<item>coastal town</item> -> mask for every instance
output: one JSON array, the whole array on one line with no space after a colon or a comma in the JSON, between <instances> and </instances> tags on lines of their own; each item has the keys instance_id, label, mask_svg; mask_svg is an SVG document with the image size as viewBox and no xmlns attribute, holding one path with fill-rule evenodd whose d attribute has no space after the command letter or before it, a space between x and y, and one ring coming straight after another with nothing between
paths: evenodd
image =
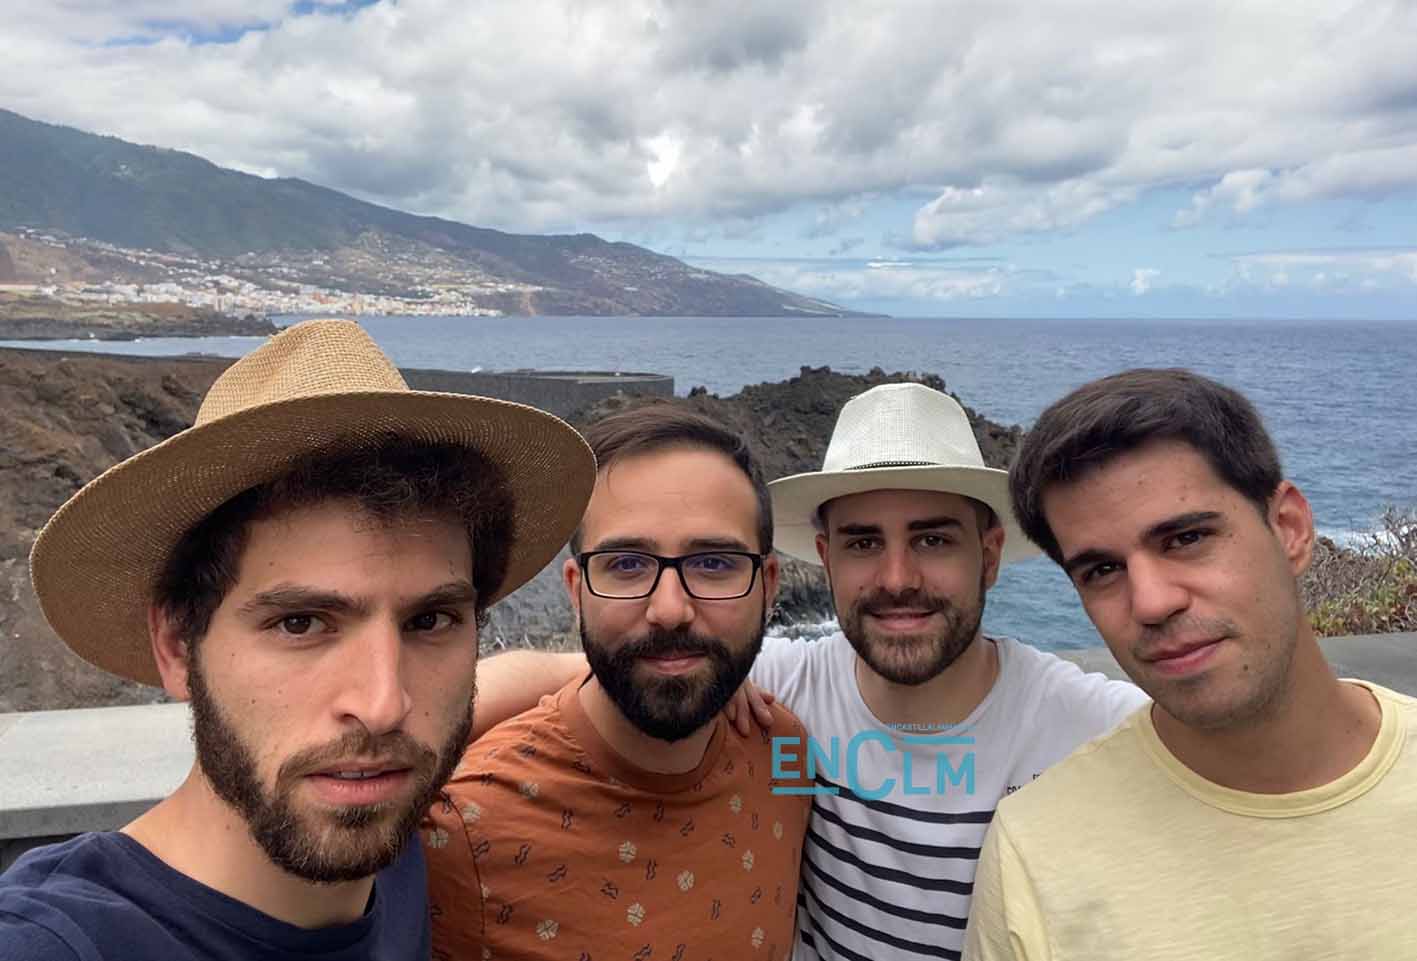
<instances>
[{"instance_id":1,"label":"coastal town","mask_svg":"<svg viewBox=\"0 0 1417 961\"><path fill-rule=\"evenodd\" d=\"M229 259L123 247L84 237L69 237L55 231L21 227L0 236L0 249L9 249L10 271L0 270L0 291L53 299L66 304L180 304L232 315L452 315L456 316L501 315L505 310L488 302L528 296L543 289L540 285L499 280L433 250L392 250L386 237L370 238L367 250L357 246L334 251L251 252Z\"/></svg>"}]
</instances>

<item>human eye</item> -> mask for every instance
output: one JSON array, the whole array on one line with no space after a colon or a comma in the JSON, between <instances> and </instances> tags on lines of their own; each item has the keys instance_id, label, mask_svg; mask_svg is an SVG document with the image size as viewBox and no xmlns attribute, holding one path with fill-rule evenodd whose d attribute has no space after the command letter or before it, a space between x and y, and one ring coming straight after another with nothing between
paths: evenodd
<instances>
[{"instance_id":1,"label":"human eye","mask_svg":"<svg viewBox=\"0 0 1417 961\"><path fill-rule=\"evenodd\" d=\"M1165 549L1171 550L1188 548L1199 544L1212 535L1213 531L1203 528L1192 528L1175 533L1166 539L1163 545Z\"/></svg>"},{"instance_id":2,"label":"human eye","mask_svg":"<svg viewBox=\"0 0 1417 961\"><path fill-rule=\"evenodd\" d=\"M304 638L331 632L334 628L320 616L312 613L296 613L282 615L269 623L267 628L291 637Z\"/></svg>"},{"instance_id":3,"label":"human eye","mask_svg":"<svg viewBox=\"0 0 1417 961\"><path fill-rule=\"evenodd\" d=\"M463 618L455 612L443 610L430 610L413 616L405 624L405 630L414 632L427 633L434 633L447 630L463 622Z\"/></svg>"},{"instance_id":4,"label":"human eye","mask_svg":"<svg viewBox=\"0 0 1417 961\"><path fill-rule=\"evenodd\" d=\"M599 568L609 575L629 578L642 576L653 568L655 563L652 558L642 554L634 553L601 554L597 559Z\"/></svg>"},{"instance_id":5,"label":"human eye","mask_svg":"<svg viewBox=\"0 0 1417 961\"><path fill-rule=\"evenodd\" d=\"M747 560L742 556L729 553L704 553L689 556L684 561L694 572L708 576L723 576L735 573L742 569Z\"/></svg>"},{"instance_id":6,"label":"human eye","mask_svg":"<svg viewBox=\"0 0 1417 961\"><path fill-rule=\"evenodd\" d=\"M944 532L929 532L920 535L916 540L917 546L927 550L941 550L954 544L954 538Z\"/></svg>"},{"instance_id":7,"label":"human eye","mask_svg":"<svg viewBox=\"0 0 1417 961\"><path fill-rule=\"evenodd\" d=\"M1091 565L1078 572L1075 579L1078 586L1089 586L1093 587L1100 586L1109 578L1121 570L1121 563L1107 561Z\"/></svg>"},{"instance_id":8,"label":"human eye","mask_svg":"<svg viewBox=\"0 0 1417 961\"><path fill-rule=\"evenodd\" d=\"M859 553L868 553L880 549L881 543L879 538L874 536L856 536L848 539L845 544L845 548L848 552Z\"/></svg>"}]
</instances>

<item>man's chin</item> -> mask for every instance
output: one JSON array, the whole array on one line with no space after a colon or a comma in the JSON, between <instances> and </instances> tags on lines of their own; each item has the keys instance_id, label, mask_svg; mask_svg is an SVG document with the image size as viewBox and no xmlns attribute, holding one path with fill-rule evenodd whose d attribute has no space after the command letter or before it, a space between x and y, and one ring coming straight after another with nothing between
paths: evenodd
<instances>
[{"instance_id":1,"label":"man's chin","mask_svg":"<svg viewBox=\"0 0 1417 961\"><path fill-rule=\"evenodd\" d=\"M885 634L872 631L867 633L864 644L856 648L866 665L879 675L892 683L913 686L925 683L947 670L967 648L967 644L955 651L946 650L944 643L938 634L928 636Z\"/></svg>"},{"instance_id":2,"label":"man's chin","mask_svg":"<svg viewBox=\"0 0 1417 961\"><path fill-rule=\"evenodd\" d=\"M364 805L333 808L321 806L286 812L290 819L283 830L256 838L273 862L291 874L314 883L340 883L369 877L391 864L400 854L418 819L413 803L401 805Z\"/></svg>"}]
</instances>

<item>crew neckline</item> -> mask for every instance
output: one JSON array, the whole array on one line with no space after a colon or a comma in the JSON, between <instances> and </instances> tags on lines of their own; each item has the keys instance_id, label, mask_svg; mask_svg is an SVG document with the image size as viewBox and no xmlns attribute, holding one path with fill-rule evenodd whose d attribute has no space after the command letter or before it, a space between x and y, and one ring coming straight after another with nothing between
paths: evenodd
<instances>
[{"instance_id":1,"label":"crew neckline","mask_svg":"<svg viewBox=\"0 0 1417 961\"><path fill-rule=\"evenodd\" d=\"M647 771L635 765L612 747L598 731L579 700L579 690L592 676L588 673L563 688L557 695L556 704L564 724L573 739L601 772L617 781L651 794L675 794L691 789L706 779L721 755L724 747L727 723L720 713L713 721L714 729L701 761L691 770L680 773L663 773Z\"/></svg>"},{"instance_id":2,"label":"crew neckline","mask_svg":"<svg viewBox=\"0 0 1417 961\"><path fill-rule=\"evenodd\" d=\"M981 640L994 644L998 660L998 670L990 688L966 718L957 723L926 732L908 730L885 722L878 717L864 699L855 671L859 656L844 635L839 632L847 669L848 685L854 706L876 726L878 730L897 740L907 736L929 733L939 736L962 735L973 729L991 707L1006 682L1006 674L1011 670L1014 654L1010 638L980 635Z\"/></svg>"},{"instance_id":3,"label":"crew neckline","mask_svg":"<svg viewBox=\"0 0 1417 961\"><path fill-rule=\"evenodd\" d=\"M1341 679L1368 690L1380 706L1381 716L1379 731L1368 751L1352 769L1327 783L1299 791L1276 794L1248 792L1217 784L1187 767L1166 746L1155 729L1151 710L1138 711L1133 720L1144 748L1166 776L1183 790L1208 806L1242 816L1275 819L1303 817L1340 807L1364 795L1379 783L1398 760L1405 741L1405 730L1395 702L1381 686L1357 679Z\"/></svg>"},{"instance_id":4,"label":"crew neckline","mask_svg":"<svg viewBox=\"0 0 1417 961\"><path fill-rule=\"evenodd\" d=\"M276 947L284 951L336 951L350 948L369 936L382 912L383 896L377 873L364 912L359 918L346 923L313 928L307 928L282 920L173 868L135 838L117 831L103 834L135 868L185 902L212 922L235 931L252 942ZM238 927L232 924L232 912L246 916ZM419 843L416 837L406 841L409 846ZM399 858L408 856L406 849Z\"/></svg>"}]
</instances>

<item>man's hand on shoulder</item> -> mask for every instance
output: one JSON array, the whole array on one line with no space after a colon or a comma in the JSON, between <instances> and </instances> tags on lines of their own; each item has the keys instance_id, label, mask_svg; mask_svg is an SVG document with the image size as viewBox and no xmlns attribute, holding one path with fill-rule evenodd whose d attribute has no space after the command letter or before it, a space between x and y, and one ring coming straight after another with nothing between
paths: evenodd
<instances>
[{"instance_id":1,"label":"man's hand on shoulder","mask_svg":"<svg viewBox=\"0 0 1417 961\"><path fill-rule=\"evenodd\" d=\"M723 710L723 714L741 736L748 737L753 731L754 724L765 731L772 728L775 718L770 706L775 700L774 694L758 687L749 680L745 680Z\"/></svg>"}]
</instances>

